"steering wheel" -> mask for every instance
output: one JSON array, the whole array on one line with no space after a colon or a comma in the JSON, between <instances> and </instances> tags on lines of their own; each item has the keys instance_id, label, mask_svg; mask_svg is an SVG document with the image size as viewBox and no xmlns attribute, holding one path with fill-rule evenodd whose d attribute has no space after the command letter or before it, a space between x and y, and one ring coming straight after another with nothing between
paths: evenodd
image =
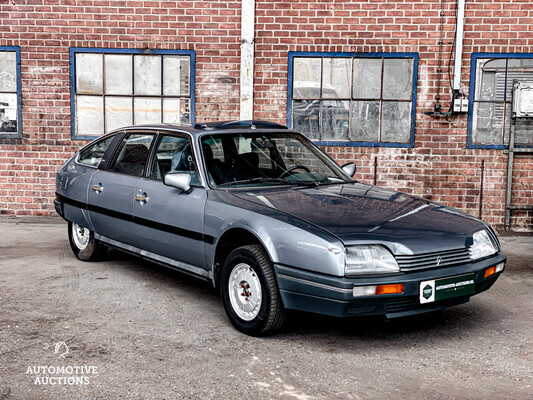
<instances>
[{"instance_id":1,"label":"steering wheel","mask_svg":"<svg viewBox=\"0 0 533 400\"><path fill-rule=\"evenodd\" d=\"M279 178L281 179L290 174L292 174L293 171L298 169L302 169L309 173L310 171L308 167L298 164L295 165L289 168L280 174Z\"/></svg>"}]
</instances>

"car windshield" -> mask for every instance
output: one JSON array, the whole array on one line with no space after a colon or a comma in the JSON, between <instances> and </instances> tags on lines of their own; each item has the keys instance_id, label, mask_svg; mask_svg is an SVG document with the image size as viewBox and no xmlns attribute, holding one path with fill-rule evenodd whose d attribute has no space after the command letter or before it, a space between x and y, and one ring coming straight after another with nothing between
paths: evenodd
<instances>
[{"instance_id":1,"label":"car windshield","mask_svg":"<svg viewBox=\"0 0 533 400\"><path fill-rule=\"evenodd\" d=\"M209 180L212 186L229 187L280 185L317 185L353 182L351 178L345 174L341 168L314 145L299 134L287 132L259 132L257 133L240 133L203 136L201 140L203 155Z\"/></svg>"}]
</instances>

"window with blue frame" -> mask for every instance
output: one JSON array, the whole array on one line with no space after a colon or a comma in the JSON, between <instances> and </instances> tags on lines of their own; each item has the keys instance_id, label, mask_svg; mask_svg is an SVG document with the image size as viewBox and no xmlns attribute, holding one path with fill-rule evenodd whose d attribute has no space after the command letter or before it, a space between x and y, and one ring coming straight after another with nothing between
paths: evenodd
<instances>
[{"instance_id":1,"label":"window with blue frame","mask_svg":"<svg viewBox=\"0 0 533 400\"><path fill-rule=\"evenodd\" d=\"M194 123L194 68L195 56L194 51L182 50L151 50L70 48L71 83L71 126L73 138L82 139L98 136L122 126L158 123Z\"/></svg>"},{"instance_id":2,"label":"window with blue frame","mask_svg":"<svg viewBox=\"0 0 533 400\"><path fill-rule=\"evenodd\" d=\"M0 137L22 137L21 114L21 82L20 59L20 48L17 46L0 46Z\"/></svg>"},{"instance_id":3,"label":"window with blue frame","mask_svg":"<svg viewBox=\"0 0 533 400\"><path fill-rule=\"evenodd\" d=\"M414 135L418 54L414 53L337 53L289 52L288 110L287 121L289 126L304 133L309 138L325 145L389 146L394 147L414 147Z\"/></svg>"},{"instance_id":4,"label":"window with blue frame","mask_svg":"<svg viewBox=\"0 0 533 400\"><path fill-rule=\"evenodd\" d=\"M468 129L468 148L504 148L508 146L511 127L513 83L517 81L533 81L533 54L508 54L472 53L471 65L470 98ZM515 123L515 141L517 145L533 145L533 119L527 118L516 118Z\"/></svg>"}]
</instances>

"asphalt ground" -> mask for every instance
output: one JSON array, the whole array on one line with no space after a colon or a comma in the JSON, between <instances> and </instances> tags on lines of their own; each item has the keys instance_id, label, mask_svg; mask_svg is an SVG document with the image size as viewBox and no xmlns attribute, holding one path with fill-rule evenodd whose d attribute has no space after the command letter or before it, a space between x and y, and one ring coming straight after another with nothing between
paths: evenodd
<instances>
[{"instance_id":1,"label":"asphalt ground","mask_svg":"<svg viewBox=\"0 0 533 400\"><path fill-rule=\"evenodd\" d=\"M284 330L275 336L264 338L247 337L236 331L226 317L218 294L208 285L187 276L115 251L110 252L104 260L93 263L78 261L70 251L65 223L27 223L33 220L2 220L0 224L0 399L297 399L533 399L533 237L509 236L500 238L508 260L505 272L490 290L472 298L469 303L434 313L398 319L366 318L338 319L304 313L292 313Z\"/></svg>"}]
</instances>

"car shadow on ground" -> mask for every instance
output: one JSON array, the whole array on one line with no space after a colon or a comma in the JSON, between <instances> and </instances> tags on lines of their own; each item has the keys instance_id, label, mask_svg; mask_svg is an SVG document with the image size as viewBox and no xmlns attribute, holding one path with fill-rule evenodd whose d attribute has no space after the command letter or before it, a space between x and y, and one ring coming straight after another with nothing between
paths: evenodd
<instances>
[{"instance_id":1,"label":"car shadow on ground","mask_svg":"<svg viewBox=\"0 0 533 400\"><path fill-rule=\"evenodd\" d=\"M288 311L286 322L281 331L272 336L273 339L296 340L303 338L322 337L350 338L361 341L398 340L409 338L414 342L429 336L438 339L451 339L459 337L475 335L479 332L487 330L487 325L493 326L500 325L505 316L503 310L493 307L482 299L482 294L473 298L468 303L438 311L397 318L388 319L383 316L364 316L340 318L306 312ZM213 311L208 318L216 318L217 322L226 321L228 329L234 330L222 309L219 291L210 283L189 275L117 250L110 250L105 257L105 261L124 263L124 267L144 275L145 280L164 281L164 285L179 289L190 296L194 303L205 303L203 309Z\"/></svg>"}]
</instances>

